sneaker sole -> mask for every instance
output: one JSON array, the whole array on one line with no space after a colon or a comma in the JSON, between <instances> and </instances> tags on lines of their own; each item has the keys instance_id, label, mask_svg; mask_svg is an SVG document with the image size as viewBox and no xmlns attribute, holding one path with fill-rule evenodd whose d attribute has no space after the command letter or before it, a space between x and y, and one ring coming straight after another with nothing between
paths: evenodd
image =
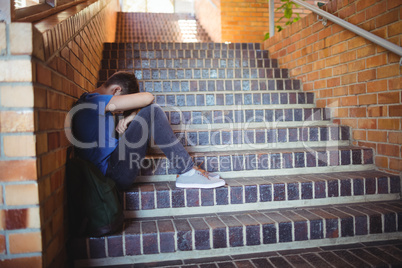
<instances>
[{"instance_id":1,"label":"sneaker sole","mask_svg":"<svg viewBox=\"0 0 402 268\"><path fill-rule=\"evenodd\" d=\"M212 184L190 184L176 183L176 187L179 188L200 188L204 189L215 188L220 187L225 185L225 181L221 181L223 182L219 182Z\"/></svg>"}]
</instances>

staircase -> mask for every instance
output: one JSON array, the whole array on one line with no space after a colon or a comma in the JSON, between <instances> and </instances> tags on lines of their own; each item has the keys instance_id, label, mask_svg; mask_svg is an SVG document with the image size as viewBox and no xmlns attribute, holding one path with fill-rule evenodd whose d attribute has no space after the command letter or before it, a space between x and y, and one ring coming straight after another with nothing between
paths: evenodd
<instances>
[{"instance_id":1,"label":"staircase","mask_svg":"<svg viewBox=\"0 0 402 268\"><path fill-rule=\"evenodd\" d=\"M402 210L400 177L375 170L373 149L351 146L350 128L331 123L330 110L315 107L313 93L303 92L301 82L289 77L288 70L279 68L276 59L270 59L267 51L261 50L260 44L184 43L179 35L161 36L158 31L138 30L142 27L153 25L157 28L169 21L185 18L195 20L188 15L159 15L120 13L117 43L105 43L100 77L100 83L117 70L133 71L140 80L140 90L154 93L156 103L163 107L176 135L197 162L207 170L220 173L227 183L225 187L214 189L177 189L174 183L176 171L170 168L166 159L157 148L150 149L137 183L122 195L126 219L123 232L99 238L74 239L73 245L77 267L102 266L115 266L141 263L145 266L179 264L179 260L219 258L231 255L253 256L256 252L267 256L281 250L305 250L334 245L344 245L402 238ZM372 251L367 258L360 252L360 263L369 265L376 254ZM314 261L305 259L317 267L325 267L323 257ZM394 256L402 252L393 247Z\"/></svg>"}]
</instances>

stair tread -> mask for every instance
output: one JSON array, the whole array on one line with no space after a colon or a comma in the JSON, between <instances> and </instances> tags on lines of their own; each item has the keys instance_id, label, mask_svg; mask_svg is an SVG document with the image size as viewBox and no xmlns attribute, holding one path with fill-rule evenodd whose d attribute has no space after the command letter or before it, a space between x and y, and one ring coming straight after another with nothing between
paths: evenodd
<instances>
[{"instance_id":1,"label":"stair tread","mask_svg":"<svg viewBox=\"0 0 402 268\"><path fill-rule=\"evenodd\" d=\"M402 219L402 200L394 201L333 205L313 207L278 209L225 213L213 213L208 215L174 216L150 219L132 219L126 220L122 231L101 238L78 238L73 241L75 250L86 249L79 251L77 259L85 259L92 260L105 258L107 254L114 257L135 256L149 257L156 254L162 254L163 260L173 260L182 259L186 251L188 260L196 256L190 257L192 252L197 252L202 259L202 251L212 257L214 252L237 249L239 255L244 248L245 252L266 252L269 246L270 251L290 245L293 249L304 248L307 246L300 246L300 242L309 242L309 247L314 247L315 243L319 245L328 239L344 241L353 237L364 239L370 234L383 235L394 235L394 239L398 238L397 233L400 227L399 223ZM125 244L121 243L124 238Z\"/></svg>"}]
</instances>

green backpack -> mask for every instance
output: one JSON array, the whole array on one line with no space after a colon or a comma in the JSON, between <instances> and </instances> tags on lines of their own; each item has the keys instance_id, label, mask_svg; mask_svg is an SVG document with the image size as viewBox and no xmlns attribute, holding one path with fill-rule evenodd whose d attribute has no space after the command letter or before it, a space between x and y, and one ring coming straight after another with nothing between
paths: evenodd
<instances>
[{"instance_id":1,"label":"green backpack","mask_svg":"<svg viewBox=\"0 0 402 268\"><path fill-rule=\"evenodd\" d=\"M77 236L93 236L97 237L118 231L122 228L124 218L123 211L119 196L113 180L104 176L102 172L91 162L77 158L72 158L67 161L66 168L66 174L67 192L70 228L72 233Z\"/></svg>"}]
</instances>

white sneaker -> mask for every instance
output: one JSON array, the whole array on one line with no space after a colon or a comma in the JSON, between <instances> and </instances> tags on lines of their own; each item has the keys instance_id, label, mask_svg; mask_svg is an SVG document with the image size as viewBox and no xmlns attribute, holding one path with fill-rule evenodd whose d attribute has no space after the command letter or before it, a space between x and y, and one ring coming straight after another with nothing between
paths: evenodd
<instances>
[{"instance_id":1,"label":"white sneaker","mask_svg":"<svg viewBox=\"0 0 402 268\"><path fill-rule=\"evenodd\" d=\"M177 175L176 183L176 187L181 188L215 188L220 187L225 185L225 181L219 178L213 177L210 176L208 172L197 167L193 167L193 169L183 174L179 175Z\"/></svg>"}]
</instances>

